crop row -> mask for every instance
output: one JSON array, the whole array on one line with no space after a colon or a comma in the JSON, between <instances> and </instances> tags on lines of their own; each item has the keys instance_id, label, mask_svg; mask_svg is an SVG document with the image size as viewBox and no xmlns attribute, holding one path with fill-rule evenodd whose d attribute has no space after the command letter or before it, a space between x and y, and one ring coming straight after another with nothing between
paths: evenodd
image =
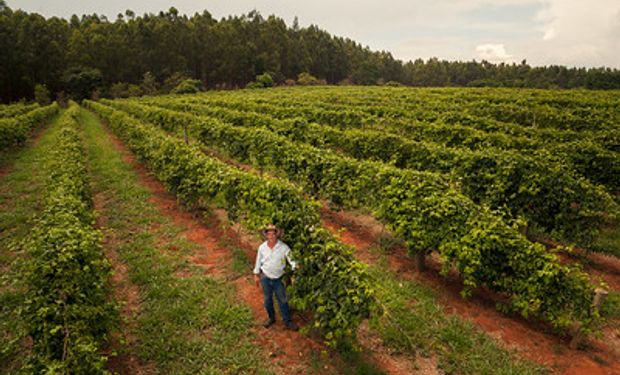
<instances>
[{"instance_id":1,"label":"crop row","mask_svg":"<svg viewBox=\"0 0 620 375\"><path fill-rule=\"evenodd\" d=\"M593 292L586 275L574 267L560 264L556 256L547 252L542 245L531 243L514 228L505 224L502 219L485 208L476 204L453 188L442 176L432 173L398 169L381 163L356 160L308 145L291 141L271 131L257 127L247 128L231 126L216 119L203 118L159 108L119 102L105 102L130 112L137 117L157 124L170 131L178 131L185 125L207 146L214 147L236 159L287 177L303 186L308 193L346 207L364 207L369 209L397 235L405 240L412 254L424 254L434 249L439 251L445 272L454 266L462 275L465 287L463 294L468 295L475 286L482 285L510 296L510 307L524 316L535 315L560 328L565 328L575 321L581 321L585 328L595 317L590 308Z\"/></svg>"},{"instance_id":2,"label":"crop row","mask_svg":"<svg viewBox=\"0 0 620 375\"><path fill-rule=\"evenodd\" d=\"M232 167L207 156L198 149L172 137L167 136L160 130L143 124L124 113L98 103L86 101L86 105L108 121L111 126L128 145L137 156L146 163L162 182L182 200L192 206L209 202L217 203L226 209L231 220L241 222L250 229L258 229L270 221L285 229L285 240L290 246L301 267L297 270L292 293L291 303L301 309L313 311L314 326L322 331L327 343L333 345L353 336L360 321L369 314L373 299L373 293L365 267L353 258L351 250L335 240L321 225L318 204L307 200L299 189L289 184L273 180L267 180Z\"/></svg>"},{"instance_id":3,"label":"crop row","mask_svg":"<svg viewBox=\"0 0 620 375\"><path fill-rule=\"evenodd\" d=\"M579 131L604 129L615 125L619 119L618 114L617 95L612 92L595 95L591 93L587 96L576 96L580 99L558 100L558 93L542 92L528 92L509 91L462 89L458 90L392 89L375 90L351 88L340 88L336 90L312 90L280 92L276 95L284 105L300 102L310 103L325 108L339 111L346 110L346 106L354 106L365 112L388 118L409 118L409 114L417 112L425 113L458 112L518 124L523 127L531 127L573 130Z\"/></svg>"},{"instance_id":4,"label":"crop row","mask_svg":"<svg viewBox=\"0 0 620 375\"><path fill-rule=\"evenodd\" d=\"M593 185L584 179L573 175L560 164L541 157L526 156L514 151L498 151L493 153L449 148L426 142L409 141L397 136L374 131L342 130L293 120L285 121L273 119L266 115L230 110L223 108L169 103L158 101L162 106L218 118L234 125L250 127L265 127L290 139L337 150L355 158L381 160L399 167L445 173L451 173L457 177L464 193L476 202L483 203L497 209L505 209L513 217L523 217L530 223L558 239L577 243L583 246L589 245L601 226L608 218L607 212L614 213L616 209L613 199L603 188ZM617 180L618 175L609 177Z\"/></svg>"},{"instance_id":5,"label":"crop row","mask_svg":"<svg viewBox=\"0 0 620 375\"><path fill-rule=\"evenodd\" d=\"M14 117L26 113L35 109L40 106L36 103L27 105L19 103L18 104L6 105L0 105L0 119L5 118Z\"/></svg>"},{"instance_id":6,"label":"crop row","mask_svg":"<svg viewBox=\"0 0 620 375\"><path fill-rule=\"evenodd\" d=\"M58 104L55 101L53 104L43 107L38 107L24 114L14 117L0 119L0 148L4 148L23 143L28 137L32 129L58 112L59 108Z\"/></svg>"},{"instance_id":7,"label":"crop row","mask_svg":"<svg viewBox=\"0 0 620 375\"><path fill-rule=\"evenodd\" d=\"M494 148L523 150L528 153L535 150L554 155L571 164L578 171L594 181L604 183L610 180L602 166L612 164L618 169L618 155L611 151L620 151L620 132L616 129L577 132L547 128L530 128L473 115L453 108L437 111L425 107L414 110L409 110L380 107L360 107L349 104L343 104L333 108L325 108L299 100L289 105L285 105L279 101L267 102L263 99L258 103L246 98L230 96L223 98L203 96L185 98L182 100L191 103L230 108L243 111L262 113L280 119L304 118L306 121L329 125L345 129L356 128L365 128L385 131L407 137L412 140L440 142L449 146L460 146L475 149L483 149ZM587 154L593 163L594 168L588 168L588 164L583 163L582 153Z\"/></svg>"},{"instance_id":8,"label":"crop row","mask_svg":"<svg viewBox=\"0 0 620 375\"><path fill-rule=\"evenodd\" d=\"M377 124L362 127L366 130L387 132L412 141L438 143L448 147L456 147L494 153L503 150L516 150L528 155L536 152L538 157L555 160L596 183L604 184L613 192L620 190L620 154L604 147L604 145L612 146L614 142L610 137L614 132L598 132L587 136L577 133L570 133L548 129L540 129L541 137L532 137L503 133L499 131L484 131L471 126L463 125L474 121L492 123L496 121L465 117L462 113L450 115L444 112L441 118L426 119L425 122L401 120L391 120L384 122L377 118ZM327 119L324 123L345 130L354 128L357 126L347 126L339 121L340 115L335 118L331 116L331 112L322 112L322 116L304 115L307 111L298 107L283 107L272 104L256 104L246 101L226 100L221 99L202 102L204 105L267 115L276 119L290 119L310 121L314 119ZM443 122L449 118L449 123ZM572 135L565 139L568 134Z\"/></svg>"},{"instance_id":9,"label":"crop row","mask_svg":"<svg viewBox=\"0 0 620 375\"><path fill-rule=\"evenodd\" d=\"M95 220L83 152L75 121L77 105L73 105L63 115L53 149L49 156L49 172L43 211L36 220L33 228L21 245L27 252L24 277L26 287L25 302L22 313L32 344L33 355L26 368L30 373L63 373L97 374L108 373L105 369L106 358L100 351L107 332L115 320L116 312L115 305L109 302L107 282L111 274L109 264L103 255L101 233L93 227Z\"/></svg>"}]
</instances>

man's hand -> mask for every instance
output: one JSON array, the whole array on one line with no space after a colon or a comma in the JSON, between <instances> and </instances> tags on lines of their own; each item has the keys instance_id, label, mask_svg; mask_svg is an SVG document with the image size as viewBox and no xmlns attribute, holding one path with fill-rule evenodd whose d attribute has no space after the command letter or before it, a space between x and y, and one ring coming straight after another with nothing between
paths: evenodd
<instances>
[{"instance_id":1,"label":"man's hand","mask_svg":"<svg viewBox=\"0 0 620 375\"><path fill-rule=\"evenodd\" d=\"M254 275L254 280L256 284L256 286L259 286L260 280L260 279L259 275L255 274Z\"/></svg>"}]
</instances>

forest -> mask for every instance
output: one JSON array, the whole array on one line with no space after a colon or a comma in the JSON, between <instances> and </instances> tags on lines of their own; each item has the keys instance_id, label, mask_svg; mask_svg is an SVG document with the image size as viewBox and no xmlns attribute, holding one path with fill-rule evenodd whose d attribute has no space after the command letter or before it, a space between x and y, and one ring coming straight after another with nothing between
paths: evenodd
<instances>
[{"instance_id":1,"label":"forest","mask_svg":"<svg viewBox=\"0 0 620 375\"><path fill-rule=\"evenodd\" d=\"M207 11L189 16L181 14L174 8L154 14L136 15L131 9L119 14L113 21L102 15L74 15L68 20L56 17L46 18L41 15L12 9L4 1L0 0L0 88L0 100L5 103L34 97L35 85L43 85L53 94L62 93L77 99L92 97L93 92L102 97L130 96L168 92L185 79L199 80L203 88L243 88L260 74L269 73L275 84L294 84L301 73L314 78L313 83L373 85L440 86L620 89L620 70L608 68L570 68L563 66L532 67L524 60L518 64L493 64L487 61L447 61L436 58L403 62L385 51L374 51L353 40L333 35L315 25L300 27L296 18L290 26L281 18L273 15L266 17L255 11L239 16L231 16L217 20Z\"/></svg>"}]
</instances>

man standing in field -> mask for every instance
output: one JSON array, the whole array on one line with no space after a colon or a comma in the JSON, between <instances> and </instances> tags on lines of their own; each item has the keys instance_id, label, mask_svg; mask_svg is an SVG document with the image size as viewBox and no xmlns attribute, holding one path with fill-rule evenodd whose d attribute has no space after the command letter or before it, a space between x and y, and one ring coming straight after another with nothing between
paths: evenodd
<instances>
[{"instance_id":1,"label":"man standing in field","mask_svg":"<svg viewBox=\"0 0 620 375\"><path fill-rule=\"evenodd\" d=\"M275 293L283 320L288 330L298 330L297 326L292 320L286 295L286 291L282 279L287 260L294 271L296 263L290 258L290 247L278 239L284 232L272 224L270 224L260 231L266 241L259 246L256 258L255 266L253 271L256 284L262 286L264 297L264 305L268 315L268 320L262 325L267 329L275 323L275 312L273 304L273 294Z\"/></svg>"}]
</instances>

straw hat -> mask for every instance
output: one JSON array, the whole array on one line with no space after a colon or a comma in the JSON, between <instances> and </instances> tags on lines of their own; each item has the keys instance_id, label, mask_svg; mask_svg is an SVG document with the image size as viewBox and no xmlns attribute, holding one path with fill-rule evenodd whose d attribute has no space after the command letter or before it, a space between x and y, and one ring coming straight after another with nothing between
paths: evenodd
<instances>
[{"instance_id":1,"label":"straw hat","mask_svg":"<svg viewBox=\"0 0 620 375\"><path fill-rule=\"evenodd\" d=\"M276 236L279 238L284 234L284 230L275 226L274 224L268 224L267 226L263 227L260 231L261 235L264 237L266 237L267 232L270 231L274 231L276 232Z\"/></svg>"}]
</instances>

